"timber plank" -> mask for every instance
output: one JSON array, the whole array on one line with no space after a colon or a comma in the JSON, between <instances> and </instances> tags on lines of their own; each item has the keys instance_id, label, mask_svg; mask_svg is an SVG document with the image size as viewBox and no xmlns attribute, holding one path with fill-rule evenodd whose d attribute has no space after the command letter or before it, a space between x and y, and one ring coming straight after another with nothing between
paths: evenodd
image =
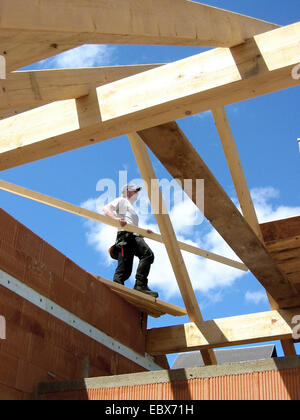
<instances>
[{"instance_id":1,"label":"timber plank","mask_svg":"<svg viewBox=\"0 0 300 420\"><path fill-rule=\"evenodd\" d=\"M293 317L300 314L300 308L296 308L288 311L276 310L253 314L217 319L203 322L199 328L193 323L166 327L149 329L147 332L147 339L146 350L149 354L156 355L192 351L229 346L271 341L272 340L288 340L292 339L293 329Z\"/></svg>"},{"instance_id":2,"label":"timber plank","mask_svg":"<svg viewBox=\"0 0 300 420\"><path fill-rule=\"evenodd\" d=\"M291 237L287 239L281 239L269 242L266 243L266 246L270 253L275 254L279 252L284 251L295 249L299 249L300 247L300 234L299 236Z\"/></svg>"},{"instance_id":3,"label":"timber plank","mask_svg":"<svg viewBox=\"0 0 300 420\"><path fill-rule=\"evenodd\" d=\"M184 0L130 0L50 0L25 0L1 0L1 17L0 26L1 48L6 51L9 71L19 68L83 44L129 44L211 46L224 46L229 47L243 43L247 39L257 34L277 28L277 25L206 5Z\"/></svg>"},{"instance_id":4,"label":"timber plank","mask_svg":"<svg viewBox=\"0 0 300 420\"><path fill-rule=\"evenodd\" d=\"M154 64L152 65L107 66L101 67L70 69L53 69L49 70L21 71L11 73L7 75L6 79L1 80L0 83L2 90L0 90L0 110L18 108L14 111L19 114L18 109L28 107L25 110L52 102L57 101L78 98L88 95L91 89L145 71L155 68L162 64ZM2 110L2 119L6 113ZM13 109L10 115L13 115Z\"/></svg>"},{"instance_id":5,"label":"timber plank","mask_svg":"<svg viewBox=\"0 0 300 420\"><path fill-rule=\"evenodd\" d=\"M283 240L292 237L300 236L300 215L295 217L289 218L270 222L261 224L260 226L263 234L264 240L267 243L273 241Z\"/></svg>"},{"instance_id":6,"label":"timber plank","mask_svg":"<svg viewBox=\"0 0 300 420\"><path fill-rule=\"evenodd\" d=\"M134 305L144 309L144 313L145 312L149 311L149 314L154 313L157 315L162 314L160 315L169 314L175 316L183 316L187 315L186 310L174 305L160 300L153 297L113 282L105 279L99 276L93 275L99 281L104 284L117 294L121 295L124 299L129 301Z\"/></svg>"},{"instance_id":7,"label":"timber plank","mask_svg":"<svg viewBox=\"0 0 300 420\"><path fill-rule=\"evenodd\" d=\"M0 149L0 171L85 146L124 134L135 132L180 118L280 90L299 85L300 81L291 78L291 71L300 60L299 35L300 22L258 36L232 49L221 48L213 50L150 70L134 76L98 88L86 97L58 102L0 121L0 128L2 141Z\"/></svg>"}]
</instances>

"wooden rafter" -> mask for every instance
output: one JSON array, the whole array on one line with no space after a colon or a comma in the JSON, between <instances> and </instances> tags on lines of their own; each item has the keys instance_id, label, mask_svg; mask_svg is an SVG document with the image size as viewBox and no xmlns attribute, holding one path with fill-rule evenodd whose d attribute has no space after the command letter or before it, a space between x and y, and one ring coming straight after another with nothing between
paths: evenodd
<instances>
[{"instance_id":1,"label":"wooden rafter","mask_svg":"<svg viewBox=\"0 0 300 420\"><path fill-rule=\"evenodd\" d=\"M0 122L1 139L0 156L0 170L10 168L117 136L138 131L193 114L290 87L299 85L300 81L291 77L292 68L300 61L300 22L252 38L244 44L231 49L223 48L210 51L133 76L98 88L86 97L75 100L62 101L48 105Z\"/></svg>"},{"instance_id":2,"label":"wooden rafter","mask_svg":"<svg viewBox=\"0 0 300 420\"><path fill-rule=\"evenodd\" d=\"M160 230L173 271L190 320L199 326L203 321L203 318L195 295L187 269L178 244L175 232L168 213L166 207L148 152L145 145L141 139L135 132L129 135L130 144L132 148L142 177L147 186L147 191L150 192L149 197L151 203L154 208L161 208L161 212L155 213L155 217ZM202 357L206 365L217 364L215 356L213 351L203 350ZM155 184L156 190L159 203L156 202L151 190Z\"/></svg>"},{"instance_id":3,"label":"wooden rafter","mask_svg":"<svg viewBox=\"0 0 300 420\"><path fill-rule=\"evenodd\" d=\"M255 209L248 186L246 178L235 141L226 112L224 108L217 108L212 111L215 122L220 138L235 188L245 220L246 220L256 234L259 240L263 242L263 236L260 227ZM296 355L296 353L293 340L289 339L290 340L281 340L282 347L286 356ZM278 305L271 296L267 293L270 305L272 310L278 309Z\"/></svg>"},{"instance_id":4,"label":"wooden rafter","mask_svg":"<svg viewBox=\"0 0 300 420\"><path fill-rule=\"evenodd\" d=\"M161 45L232 46L240 44L254 35L268 31L279 26L267 22L194 2L183 0L141 0L137 2L133 0L113 0L88 0L84 2L65 0L42 0L38 2L30 0L1 0L0 5L1 20L0 25L0 34L2 47L6 52L9 69L16 69L82 44L138 44Z\"/></svg>"},{"instance_id":5,"label":"wooden rafter","mask_svg":"<svg viewBox=\"0 0 300 420\"><path fill-rule=\"evenodd\" d=\"M119 228L118 222L100 214L83 208L49 196L0 180L0 189L38 202L76 215L117 228ZM178 242L180 249L194 254L244 271L248 271L247 267L241 263L208 251L203 250L180 241ZM158 242L163 243L161 235L154 233L150 234L144 229L128 225L123 229L129 232L138 233L143 236Z\"/></svg>"},{"instance_id":6,"label":"wooden rafter","mask_svg":"<svg viewBox=\"0 0 300 420\"><path fill-rule=\"evenodd\" d=\"M274 30L251 38L246 43L230 49L226 48L219 48L184 59L147 72L100 87L98 91L102 121L114 120L115 124L130 115L131 119L152 119L151 126L157 125L156 114L160 114L159 118L165 122L173 120L228 104L255 97L264 94L300 84L299 80L290 76L294 66L300 62L300 21L298 23Z\"/></svg>"},{"instance_id":7,"label":"wooden rafter","mask_svg":"<svg viewBox=\"0 0 300 420\"><path fill-rule=\"evenodd\" d=\"M182 184L184 179L192 179L194 183L199 179L204 179L205 185L204 197L205 207L205 215L214 227L249 269L278 304L281 309L300 305L300 296L296 293L277 267L274 261L262 243L228 196L194 148L175 122L160 126L141 131L139 135L175 179L181 180ZM194 187L192 199L196 205L197 203Z\"/></svg>"},{"instance_id":8,"label":"wooden rafter","mask_svg":"<svg viewBox=\"0 0 300 420\"><path fill-rule=\"evenodd\" d=\"M283 311L272 311L219 319L203 322L199 329L192 323L167 327L149 329L147 333L147 341L146 350L149 354L156 355L166 354L199 350L240 345L277 340L283 340L292 339L294 325L293 322L293 317L300 314L300 307L293 310Z\"/></svg>"},{"instance_id":9,"label":"wooden rafter","mask_svg":"<svg viewBox=\"0 0 300 420\"><path fill-rule=\"evenodd\" d=\"M246 220L261 241L263 240L257 216L251 196L248 186L246 178L236 145L230 125L226 112L223 106L212 110L213 115L226 158L231 175L235 188L242 212Z\"/></svg>"},{"instance_id":10,"label":"wooden rafter","mask_svg":"<svg viewBox=\"0 0 300 420\"><path fill-rule=\"evenodd\" d=\"M141 65L96 67L81 69L65 69L26 71L19 71L8 74L6 79L1 80L0 101L0 110L22 107L35 107L46 104L51 102L82 97L88 95L91 90L102 85L158 67L159 64Z\"/></svg>"}]
</instances>

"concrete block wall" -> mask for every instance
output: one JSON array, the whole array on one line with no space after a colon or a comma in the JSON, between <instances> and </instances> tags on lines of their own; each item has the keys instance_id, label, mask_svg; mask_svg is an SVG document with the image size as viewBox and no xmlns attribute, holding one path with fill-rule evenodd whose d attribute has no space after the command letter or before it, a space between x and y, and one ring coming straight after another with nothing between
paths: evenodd
<instances>
[{"instance_id":1,"label":"concrete block wall","mask_svg":"<svg viewBox=\"0 0 300 420\"><path fill-rule=\"evenodd\" d=\"M80 379L78 378L141 372L145 369L100 344L0 285L0 316L5 317L6 325L6 339L0 339L0 399L27 399L34 390L35 386L42 381ZM113 293L93 277L5 212L0 209L0 269L17 279L62 307L140 354L145 353L145 336L147 320L138 310Z\"/></svg>"}]
</instances>

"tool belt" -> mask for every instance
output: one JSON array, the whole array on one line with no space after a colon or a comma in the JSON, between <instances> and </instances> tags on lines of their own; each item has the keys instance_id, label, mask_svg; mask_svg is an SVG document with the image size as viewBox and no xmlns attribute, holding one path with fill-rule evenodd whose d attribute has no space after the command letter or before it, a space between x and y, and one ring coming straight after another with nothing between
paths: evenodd
<instances>
[{"instance_id":1,"label":"tool belt","mask_svg":"<svg viewBox=\"0 0 300 420\"><path fill-rule=\"evenodd\" d=\"M111 247L109 249L109 253L112 259L118 260L118 256L121 248L123 258L124 256L124 248L128 243L134 236L140 236L135 234L128 232L123 231L118 233L117 238L115 244Z\"/></svg>"}]
</instances>

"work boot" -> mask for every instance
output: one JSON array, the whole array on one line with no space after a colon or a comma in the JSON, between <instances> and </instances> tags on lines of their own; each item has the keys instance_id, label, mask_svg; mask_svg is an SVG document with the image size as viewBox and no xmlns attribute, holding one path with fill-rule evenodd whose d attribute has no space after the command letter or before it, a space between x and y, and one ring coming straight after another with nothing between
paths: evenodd
<instances>
[{"instance_id":1,"label":"work boot","mask_svg":"<svg viewBox=\"0 0 300 420\"><path fill-rule=\"evenodd\" d=\"M118 284L124 285L124 282L120 280L114 280L112 281Z\"/></svg>"},{"instance_id":2,"label":"work boot","mask_svg":"<svg viewBox=\"0 0 300 420\"><path fill-rule=\"evenodd\" d=\"M134 286L134 290L136 290L148 295L149 295L155 298L158 298L158 293L149 289L147 285L141 285L137 284Z\"/></svg>"}]
</instances>

